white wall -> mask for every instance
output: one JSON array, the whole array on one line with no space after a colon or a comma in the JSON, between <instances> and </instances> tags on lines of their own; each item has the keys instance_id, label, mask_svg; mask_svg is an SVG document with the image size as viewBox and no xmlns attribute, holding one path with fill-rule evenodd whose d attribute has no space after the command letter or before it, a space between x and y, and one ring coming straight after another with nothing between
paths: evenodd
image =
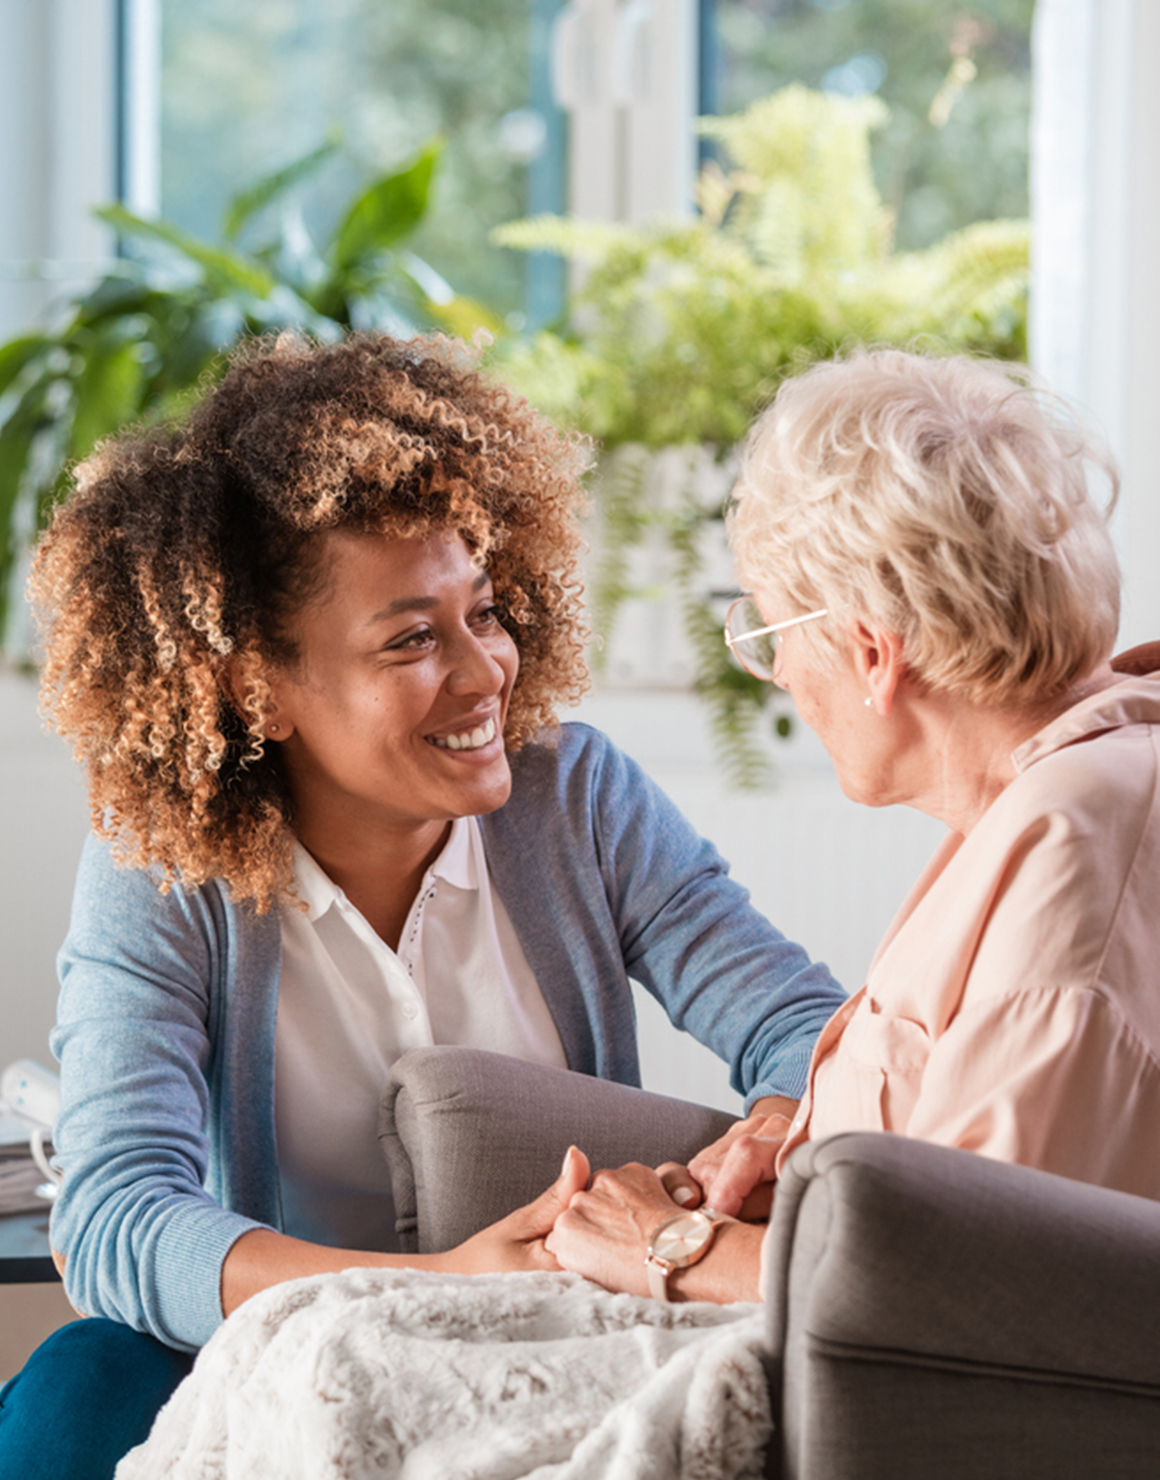
<instances>
[{"instance_id":1,"label":"white wall","mask_svg":"<svg viewBox=\"0 0 1160 1480\"><path fill-rule=\"evenodd\" d=\"M0 673L0 1064L25 1056L51 1065L46 1039L53 1020L56 996L55 953L65 933L73 877L87 826L87 809L80 775L61 740L44 734L37 713L35 684L27 678Z\"/></svg>"}]
</instances>

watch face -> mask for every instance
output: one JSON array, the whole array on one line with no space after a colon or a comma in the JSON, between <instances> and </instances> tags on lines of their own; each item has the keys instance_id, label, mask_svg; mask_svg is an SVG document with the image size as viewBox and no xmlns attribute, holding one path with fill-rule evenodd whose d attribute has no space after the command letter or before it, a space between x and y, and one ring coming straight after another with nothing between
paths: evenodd
<instances>
[{"instance_id":1,"label":"watch face","mask_svg":"<svg viewBox=\"0 0 1160 1480\"><path fill-rule=\"evenodd\" d=\"M648 1255L663 1260L678 1269L695 1261L713 1238L715 1231L714 1221L702 1211L695 1210L672 1217L662 1223L653 1234Z\"/></svg>"}]
</instances>

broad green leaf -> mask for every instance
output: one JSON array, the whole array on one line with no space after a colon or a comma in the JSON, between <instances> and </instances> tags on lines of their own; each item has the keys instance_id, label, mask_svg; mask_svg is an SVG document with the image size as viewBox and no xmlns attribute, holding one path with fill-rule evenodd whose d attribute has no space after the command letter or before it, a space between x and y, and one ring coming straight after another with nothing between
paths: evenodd
<instances>
[{"instance_id":1,"label":"broad green leaf","mask_svg":"<svg viewBox=\"0 0 1160 1480\"><path fill-rule=\"evenodd\" d=\"M10 581L9 575L16 552L14 537L14 512L24 481L35 439L44 425L45 405L54 377L45 374L23 396L14 410L0 428L0 632L5 632Z\"/></svg>"},{"instance_id":2,"label":"broad green leaf","mask_svg":"<svg viewBox=\"0 0 1160 1480\"><path fill-rule=\"evenodd\" d=\"M455 294L449 301L438 303L428 299L426 307L433 319L443 327L469 343L477 331L482 329L494 337L500 336L505 330L504 320L492 310L471 297Z\"/></svg>"},{"instance_id":3,"label":"broad green leaf","mask_svg":"<svg viewBox=\"0 0 1160 1480\"><path fill-rule=\"evenodd\" d=\"M440 274L429 264L412 252L399 253L395 269L417 288L422 307L437 324L464 339L469 341L477 330L483 329L495 338L503 333L505 327L503 319L493 311L473 298L457 294Z\"/></svg>"},{"instance_id":4,"label":"broad green leaf","mask_svg":"<svg viewBox=\"0 0 1160 1480\"><path fill-rule=\"evenodd\" d=\"M245 224L258 212L294 185L307 178L336 153L341 143L341 131L332 130L323 144L291 163L264 176L248 189L232 196L228 204L223 223L223 235L226 241L234 241Z\"/></svg>"},{"instance_id":5,"label":"broad green leaf","mask_svg":"<svg viewBox=\"0 0 1160 1480\"><path fill-rule=\"evenodd\" d=\"M155 290L150 284L135 276L129 276L122 273L110 273L98 282L96 286L78 302L74 327L89 326L107 318L132 314L144 310Z\"/></svg>"},{"instance_id":6,"label":"broad green leaf","mask_svg":"<svg viewBox=\"0 0 1160 1480\"><path fill-rule=\"evenodd\" d=\"M67 455L69 460L84 457L101 438L111 435L139 414L143 371L136 343L96 343L90 350L76 382L76 408L69 439Z\"/></svg>"},{"instance_id":7,"label":"broad green leaf","mask_svg":"<svg viewBox=\"0 0 1160 1480\"><path fill-rule=\"evenodd\" d=\"M29 363L52 342L44 335L33 334L12 339L0 347L0 396L4 393Z\"/></svg>"},{"instance_id":8,"label":"broad green leaf","mask_svg":"<svg viewBox=\"0 0 1160 1480\"><path fill-rule=\"evenodd\" d=\"M157 326L158 330L154 343L156 358L150 366L150 383L142 395L142 409L151 409L160 398L166 397L172 392L182 394L196 386L205 370L219 352L219 341L210 311L212 303L189 304L185 312L175 313Z\"/></svg>"},{"instance_id":9,"label":"broad green leaf","mask_svg":"<svg viewBox=\"0 0 1160 1480\"><path fill-rule=\"evenodd\" d=\"M404 171L381 178L373 184L356 200L338 229L332 248L332 258L336 274L343 274L371 253L385 249L415 229L426 212L432 178L444 146L437 139L429 144Z\"/></svg>"},{"instance_id":10,"label":"broad green leaf","mask_svg":"<svg viewBox=\"0 0 1160 1480\"><path fill-rule=\"evenodd\" d=\"M97 209L95 214L123 234L164 242L201 267L209 279L224 287L264 297L275 287L275 278L259 264L242 254L204 243L170 222L162 220L149 221L134 215L118 204Z\"/></svg>"}]
</instances>

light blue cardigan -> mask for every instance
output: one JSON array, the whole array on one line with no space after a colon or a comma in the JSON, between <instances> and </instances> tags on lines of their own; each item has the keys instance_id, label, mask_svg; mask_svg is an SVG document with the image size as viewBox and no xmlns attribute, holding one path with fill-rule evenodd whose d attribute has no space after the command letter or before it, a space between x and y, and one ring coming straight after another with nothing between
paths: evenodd
<instances>
[{"instance_id":1,"label":"light blue cardigan","mask_svg":"<svg viewBox=\"0 0 1160 1480\"><path fill-rule=\"evenodd\" d=\"M106 846L90 838L81 863L69 934L59 959L62 988L52 1047L62 1066L63 1105L55 1142L65 1181L52 1217L52 1243L67 1257L65 1287L77 1308L124 1322L183 1350L202 1346L221 1321L220 1266L235 1239L255 1226L281 1226L274 1110L274 1048L280 956L279 916L236 905L220 883L161 895L152 873L114 868ZM756 913L712 846L699 837L643 771L597 731L567 724L553 743L530 746L513 758L513 794L502 810L481 819L490 871L555 1020L571 1069L635 1085L640 1083L630 975L661 1000L670 1018L730 1062L733 1086L749 1100L768 1093L801 1095L814 1038L845 995L830 976Z\"/></svg>"}]
</instances>

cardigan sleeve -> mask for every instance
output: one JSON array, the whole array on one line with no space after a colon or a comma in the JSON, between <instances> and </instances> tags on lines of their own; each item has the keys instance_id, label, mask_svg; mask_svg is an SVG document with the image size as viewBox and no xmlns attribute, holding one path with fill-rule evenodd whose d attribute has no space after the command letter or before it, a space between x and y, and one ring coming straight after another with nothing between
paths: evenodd
<instances>
[{"instance_id":1,"label":"cardigan sleeve","mask_svg":"<svg viewBox=\"0 0 1160 1480\"><path fill-rule=\"evenodd\" d=\"M61 1065L62 1107L53 1141L64 1180L50 1222L53 1247L65 1257L65 1288L74 1306L86 1314L106 1316L152 1334L168 1345L188 1351L204 1344L221 1320L220 1267L236 1239L261 1222L223 1208L206 1188L210 1159L211 984L224 967L212 903L204 891L161 894L151 873L115 868L106 847L90 838L81 862L69 933L59 958L61 994L51 1045Z\"/></svg>"},{"instance_id":2,"label":"cardigan sleeve","mask_svg":"<svg viewBox=\"0 0 1160 1480\"><path fill-rule=\"evenodd\" d=\"M599 732L581 724L567 724L548 743L530 746L513 758L513 797L503 809L482 819L491 870L560 1030L571 1069L629 1083L640 1083L630 976L656 997L675 1026L694 1035L729 1064L733 1087L750 1102L765 1094L801 1095L815 1038L846 996L831 974L753 909L745 889L729 878L727 864L643 770Z\"/></svg>"},{"instance_id":3,"label":"cardigan sleeve","mask_svg":"<svg viewBox=\"0 0 1160 1480\"><path fill-rule=\"evenodd\" d=\"M789 939L751 905L748 890L729 877L728 866L711 843L697 834L676 806L633 760L608 744L593 794L598 845L628 973L661 1002L674 1026L689 1032L730 1064L731 1082L749 1106L759 1097L776 1094L798 1099L804 1091L812 1049L821 1029L847 997L826 967Z\"/></svg>"}]
</instances>

